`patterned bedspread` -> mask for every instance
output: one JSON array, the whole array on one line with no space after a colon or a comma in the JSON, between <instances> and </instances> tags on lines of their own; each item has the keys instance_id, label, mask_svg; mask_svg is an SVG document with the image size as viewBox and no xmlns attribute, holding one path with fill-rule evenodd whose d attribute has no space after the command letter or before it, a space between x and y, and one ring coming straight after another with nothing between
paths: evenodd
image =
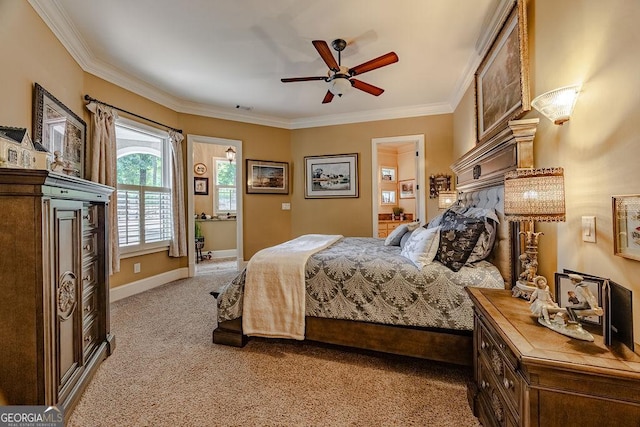
<instances>
[{"instance_id":1,"label":"patterned bedspread","mask_svg":"<svg viewBox=\"0 0 640 427\"><path fill-rule=\"evenodd\" d=\"M461 330L473 330L472 305L464 289L467 286L491 288L504 288L504 282L497 268L485 260L466 267L455 273L437 261L420 270L406 258L400 255L400 246L384 246L384 239L346 237L310 257L306 265L306 316L365 321L384 324L419 326ZM219 322L241 317L245 274L243 270L238 276L223 288L217 300Z\"/></svg>"}]
</instances>

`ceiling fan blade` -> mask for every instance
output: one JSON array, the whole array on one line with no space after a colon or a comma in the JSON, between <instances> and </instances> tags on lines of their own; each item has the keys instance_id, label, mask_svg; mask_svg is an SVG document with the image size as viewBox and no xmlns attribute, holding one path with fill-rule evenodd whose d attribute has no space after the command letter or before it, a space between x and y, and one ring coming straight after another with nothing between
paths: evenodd
<instances>
[{"instance_id":1,"label":"ceiling fan blade","mask_svg":"<svg viewBox=\"0 0 640 427\"><path fill-rule=\"evenodd\" d=\"M381 95L384 91L385 90L359 80L355 79L350 79L352 86L358 89L371 94L375 96L377 96Z\"/></svg>"},{"instance_id":2,"label":"ceiling fan blade","mask_svg":"<svg viewBox=\"0 0 640 427\"><path fill-rule=\"evenodd\" d=\"M332 71L337 72L339 71L339 67L328 45L325 41L321 40L314 40L312 42L314 46L326 64Z\"/></svg>"},{"instance_id":3,"label":"ceiling fan blade","mask_svg":"<svg viewBox=\"0 0 640 427\"><path fill-rule=\"evenodd\" d=\"M316 77L307 77L287 78L283 78L282 77L281 82L287 83L285 82L296 82L307 81L322 80L326 81L327 79L326 77L318 76Z\"/></svg>"},{"instance_id":4,"label":"ceiling fan blade","mask_svg":"<svg viewBox=\"0 0 640 427\"><path fill-rule=\"evenodd\" d=\"M353 76L365 73L376 69L399 61L398 57L395 52L391 52L386 54L349 69L349 73Z\"/></svg>"},{"instance_id":5,"label":"ceiling fan blade","mask_svg":"<svg viewBox=\"0 0 640 427\"><path fill-rule=\"evenodd\" d=\"M334 96L334 95L332 92L328 91L327 92L322 102L323 104L331 102Z\"/></svg>"}]
</instances>

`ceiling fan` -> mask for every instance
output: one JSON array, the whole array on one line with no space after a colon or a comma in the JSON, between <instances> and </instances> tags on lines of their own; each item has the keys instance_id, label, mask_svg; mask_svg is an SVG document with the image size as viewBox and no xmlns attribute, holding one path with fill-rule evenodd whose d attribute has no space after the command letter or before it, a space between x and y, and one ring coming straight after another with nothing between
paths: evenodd
<instances>
[{"instance_id":1,"label":"ceiling fan","mask_svg":"<svg viewBox=\"0 0 640 427\"><path fill-rule=\"evenodd\" d=\"M341 52L347 46L347 42L342 39L335 39L331 44L334 50L338 51L338 62L333 56L327 43L322 40L314 40L312 43L330 70L326 76L288 78L281 79L282 83L320 80L323 80L329 83L329 88L322 102L323 104L331 102L335 95L342 96L351 86L378 97L385 90L375 86L354 78L353 77L382 67L399 61L395 52L391 52L351 68L346 67L341 65Z\"/></svg>"}]
</instances>

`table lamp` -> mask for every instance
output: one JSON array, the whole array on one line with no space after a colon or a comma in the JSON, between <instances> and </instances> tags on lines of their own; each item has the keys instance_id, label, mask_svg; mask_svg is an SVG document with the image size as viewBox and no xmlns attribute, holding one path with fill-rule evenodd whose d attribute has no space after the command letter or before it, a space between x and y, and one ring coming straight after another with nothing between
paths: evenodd
<instances>
[{"instance_id":1,"label":"table lamp","mask_svg":"<svg viewBox=\"0 0 640 427\"><path fill-rule=\"evenodd\" d=\"M536 288L536 279L542 277L537 275L538 262L537 258L539 236L544 233L534 231L534 221L549 222L565 221L564 173L562 168L552 168L532 169L519 169L505 173L505 186L504 213L507 220L512 221L528 221L528 228L519 235L525 237L525 252L520 255L522 270L512 291L514 297L521 297L528 300L531 294Z\"/></svg>"}]
</instances>

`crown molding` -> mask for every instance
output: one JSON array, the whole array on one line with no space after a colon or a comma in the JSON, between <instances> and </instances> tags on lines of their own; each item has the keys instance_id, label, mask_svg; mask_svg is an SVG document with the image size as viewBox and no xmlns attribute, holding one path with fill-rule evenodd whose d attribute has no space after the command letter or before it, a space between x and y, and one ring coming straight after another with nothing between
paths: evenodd
<instances>
[{"instance_id":1,"label":"crown molding","mask_svg":"<svg viewBox=\"0 0 640 427\"><path fill-rule=\"evenodd\" d=\"M190 114L286 129L297 129L383 120L452 113L455 109L472 81L482 56L474 53L449 102L364 111L293 119L250 113L242 113L234 110L186 101L140 79L132 77L123 70L97 59L70 20L57 0L27 0L83 70L107 81L180 113ZM488 49L489 41L493 40L515 0L496 0L499 4L489 20L485 20L484 29L476 44L476 52L483 52Z\"/></svg>"}]
</instances>

